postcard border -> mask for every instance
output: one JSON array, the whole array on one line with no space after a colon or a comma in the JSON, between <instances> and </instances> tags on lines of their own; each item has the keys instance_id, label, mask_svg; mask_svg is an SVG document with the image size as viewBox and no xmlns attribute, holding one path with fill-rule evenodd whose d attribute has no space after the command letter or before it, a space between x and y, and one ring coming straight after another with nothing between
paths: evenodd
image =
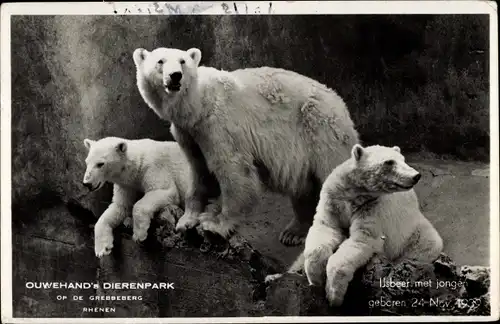
<instances>
[{"instance_id":1,"label":"postcard border","mask_svg":"<svg viewBox=\"0 0 500 324\"><path fill-rule=\"evenodd\" d=\"M239 14L232 9L224 7L222 2L169 2L173 9L169 9L166 2L157 2L158 8L152 3L130 2L28 3L5 3L1 5L1 155L1 285L1 316L3 322L16 323L65 323L69 320L75 323L110 323L119 321L125 323L179 323L242 322L262 323L271 322L354 322L435 321L439 322L456 321L491 321L499 318L499 266L499 256L496 252L499 246L499 175L498 164L499 158L498 99L498 35L497 4L493 1L323 1L319 2L289 1L245 2L226 2L230 4L234 3L240 8L251 8L243 14L277 15L322 14L340 15L351 14L488 14L490 21L490 55L489 60L490 74L490 241L491 293L491 316L422 316L374 317L370 316L356 317L309 317L305 316L251 317L167 318L13 318L12 291L11 175L11 95L10 36L11 30L10 17L14 15L156 15L183 14L210 15Z\"/></svg>"}]
</instances>

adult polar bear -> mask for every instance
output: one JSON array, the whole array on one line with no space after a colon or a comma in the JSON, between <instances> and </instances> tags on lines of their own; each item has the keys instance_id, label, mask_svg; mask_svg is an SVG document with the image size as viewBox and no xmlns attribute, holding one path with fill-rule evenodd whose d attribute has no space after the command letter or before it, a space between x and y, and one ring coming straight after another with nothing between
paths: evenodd
<instances>
[{"instance_id":1,"label":"adult polar bear","mask_svg":"<svg viewBox=\"0 0 500 324\"><path fill-rule=\"evenodd\" d=\"M142 48L137 48L133 55L137 71L137 86L144 100L159 117L172 123L172 133L187 155L194 173L192 189L187 199L185 213L177 225L177 230L182 231L200 224L204 230L214 232L226 238L234 232L239 218L257 202L259 191L266 189L284 194L291 198L295 216L280 235L280 241L286 245L295 245L303 242L313 219L322 184L334 168L349 157L352 146L358 142L358 135L344 101L332 90L318 82L294 72L270 67L250 68L229 72L199 65L202 51L194 47L186 51L172 48L158 48L150 52ZM207 181L211 172L219 183L223 210L217 216L201 215L209 191Z\"/></svg>"}]
</instances>

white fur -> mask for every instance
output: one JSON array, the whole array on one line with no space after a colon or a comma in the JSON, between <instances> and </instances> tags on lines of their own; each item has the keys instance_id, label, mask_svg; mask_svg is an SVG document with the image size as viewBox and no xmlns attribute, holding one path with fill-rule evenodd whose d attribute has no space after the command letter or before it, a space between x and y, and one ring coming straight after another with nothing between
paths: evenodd
<instances>
[{"instance_id":1,"label":"white fur","mask_svg":"<svg viewBox=\"0 0 500 324\"><path fill-rule=\"evenodd\" d=\"M331 305L337 306L341 304L349 283L357 269L365 265L375 254L395 262L411 259L432 263L439 255L443 247L442 239L431 223L420 211L417 197L413 189L395 188L394 183L408 187L415 185L413 178L418 172L406 164L398 147L389 148L378 145L364 148L356 144L352 150L352 157L335 169L323 184L319 202L313 224L308 233L303 254L298 259L304 258L304 270L311 285L324 285L326 280L326 294ZM391 160L395 162L392 168L383 166L385 162ZM348 239L343 235L345 230L349 231Z\"/></svg>"},{"instance_id":2,"label":"white fur","mask_svg":"<svg viewBox=\"0 0 500 324\"><path fill-rule=\"evenodd\" d=\"M163 142L146 139L130 140L114 137L107 137L97 141L84 139L84 144L89 150L86 160L87 167L84 178L84 183L91 184L94 190L100 189L105 182L113 183L113 197L112 202L105 212L100 217L95 226L95 253L99 257L110 253L113 246L112 230L132 214L134 233L132 238L136 241L142 241L146 239L150 222L155 213L168 205L183 206L192 175L187 160L177 142ZM141 193L145 195L137 201L137 199Z\"/></svg>"},{"instance_id":3,"label":"white fur","mask_svg":"<svg viewBox=\"0 0 500 324\"><path fill-rule=\"evenodd\" d=\"M248 211L258 200L259 191L268 189L288 195L292 200L296 216L281 234L281 241L288 245L302 242L312 221L322 183L334 167L349 157L351 146L358 142L358 136L344 102L334 91L311 79L291 71L266 67L246 69L229 72L199 65L202 53L196 49L182 51L177 49L159 48L151 52L138 48L133 54L137 70L137 86L144 100L161 118L171 122L177 140L190 160L194 175L185 213L177 225L177 229L183 230L196 224L196 219L203 206L202 199L207 190L203 180L208 172L213 172L221 187L222 211L217 217L201 217L202 228L227 237L233 232L240 216ZM172 85L171 73L181 70L183 74L180 91L174 92L168 87ZM259 171L259 166L269 172L264 185Z\"/></svg>"}]
</instances>

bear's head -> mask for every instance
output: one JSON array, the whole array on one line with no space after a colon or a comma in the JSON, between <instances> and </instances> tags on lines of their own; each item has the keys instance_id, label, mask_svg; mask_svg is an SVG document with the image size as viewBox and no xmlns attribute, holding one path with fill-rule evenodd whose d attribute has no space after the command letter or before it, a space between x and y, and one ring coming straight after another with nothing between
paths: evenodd
<instances>
[{"instance_id":1,"label":"bear's head","mask_svg":"<svg viewBox=\"0 0 500 324\"><path fill-rule=\"evenodd\" d=\"M83 185L87 187L91 192L99 189L107 182L116 182L120 180L120 175L126 167L127 159L126 153L127 149L127 143L124 139L113 137L109 137L96 141L88 139L84 139L84 144L88 150L88 154L85 160L86 166L86 171L83 180Z\"/></svg>"},{"instance_id":2,"label":"bear's head","mask_svg":"<svg viewBox=\"0 0 500 324\"><path fill-rule=\"evenodd\" d=\"M172 48L158 48L150 52L143 48L138 48L133 52L133 57L136 67L138 80L143 79L156 89L161 89L169 96L174 97L190 86L197 76L197 69L201 59L201 51L196 48L192 48L186 51Z\"/></svg>"},{"instance_id":3,"label":"bear's head","mask_svg":"<svg viewBox=\"0 0 500 324\"><path fill-rule=\"evenodd\" d=\"M372 193L390 193L410 190L417 184L421 177L420 173L405 163L405 159L398 146L388 147L376 145L365 147L355 143L351 153L354 164L354 168L350 178L358 186Z\"/></svg>"}]
</instances>

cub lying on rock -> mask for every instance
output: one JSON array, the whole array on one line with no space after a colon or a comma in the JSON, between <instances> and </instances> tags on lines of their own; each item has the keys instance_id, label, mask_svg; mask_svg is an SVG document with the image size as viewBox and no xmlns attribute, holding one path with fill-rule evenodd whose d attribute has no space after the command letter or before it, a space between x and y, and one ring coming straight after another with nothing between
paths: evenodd
<instances>
[{"instance_id":1,"label":"cub lying on rock","mask_svg":"<svg viewBox=\"0 0 500 324\"><path fill-rule=\"evenodd\" d=\"M352 148L351 158L335 168L323 185L313 224L308 232L303 253L288 271L295 272L303 268L311 285L325 285L326 295L332 307L342 304L348 285L357 269L367 264L374 254L395 262L411 259L426 262L431 262L437 259L443 248L442 239L431 223L420 211L417 197L413 189L421 176L416 170L407 165L397 146L391 148L377 145L366 147L356 144ZM342 232L349 229L349 236L347 240ZM271 280L278 276L274 275L266 279Z\"/></svg>"},{"instance_id":2,"label":"cub lying on rock","mask_svg":"<svg viewBox=\"0 0 500 324\"><path fill-rule=\"evenodd\" d=\"M166 207L183 207L192 175L188 162L177 142L163 142L146 139L131 140L115 137L107 137L96 141L85 139L84 144L89 151L86 160L86 170L83 182L91 191L98 190L107 182L113 183L113 195L112 202L99 219L95 226L95 252L97 257L109 254L113 246L113 237L112 230L132 214L133 221L133 240L142 242L146 239L151 220L155 213ZM138 200L140 194L144 194L142 198Z\"/></svg>"}]
</instances>

